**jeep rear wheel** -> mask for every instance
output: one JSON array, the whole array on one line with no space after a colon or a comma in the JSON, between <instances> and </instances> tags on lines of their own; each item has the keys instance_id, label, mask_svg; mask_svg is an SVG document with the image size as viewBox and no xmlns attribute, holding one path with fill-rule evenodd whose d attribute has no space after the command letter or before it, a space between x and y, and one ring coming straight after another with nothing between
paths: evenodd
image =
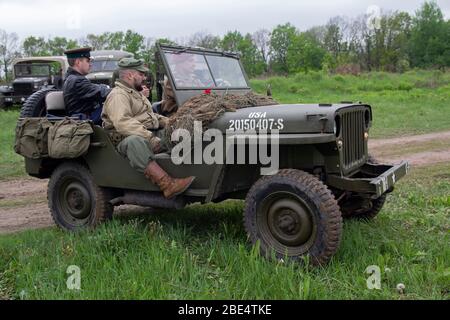
<instances>
[{"instance_id":1,"label":"jeep rear wheel","mask_svg":"<svg viewBox=\"0 0 450 320\"><path fill-rule=\"evenodd\" d=\"M280 170L276 175L263 177L256 182L247 194L244 218L244 224L250 240L254 245L259 241L262 255L271 258L274 252L276 259L288 258L296 261L303 256L309 255L311 264L318 265L327 263L337 250L339 246L342 232L342 217L337 203L332 194L324 184L317 178L303 171L291 169Z\"/></svg>"},{"instance_id":2,"label":"jeep rear wheel","mask_svg":"<svg viewBox=\"0 0 450 320\"><path fill-rule=\"evenodd\" d=\"M3 109L5 106L5 100L4 95L0 93L0 109Z\"/></svg>"},{"instance_id":3,"label":"jeep rear wheel","mask_svg":"<svg viewBox=\"0 0 450 320\"><path fill-rule=\"evenodd\" d=\"M95 183L91 174L88 169L79 163L71 162L67 162L56 168L50 179L48 187L48 201L51 214L54 221L60 228L71 231L76 231L85 228L93 228L105 221L112 218L113 207L109 202L110 198L108 189L99 187Z\"/></svg>"}]
</instances>

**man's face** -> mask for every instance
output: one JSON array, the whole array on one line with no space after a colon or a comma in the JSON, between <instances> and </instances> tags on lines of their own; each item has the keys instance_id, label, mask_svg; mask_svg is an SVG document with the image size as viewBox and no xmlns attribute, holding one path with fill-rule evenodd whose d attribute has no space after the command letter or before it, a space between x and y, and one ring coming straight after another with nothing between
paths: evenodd
<instances>
[{"instance_id":1,"label":"man's face","mask_svg":"<svg viewBox=\"0 0 450 320\"><path fill-rule=\"evenodd\" d=\"M90 58L82 57L84 58L81 58L77 59L77 70L80 74L85 75L89 74L91 67L91 63L92 63Z\"/></svg>"},{"instance_id":2,"label":"man's face","mask_svg":"<svg viewBox=\"0 0 450 320\"><path fill-rule=\"evenodd\" d=\"M132 70L130 74L131 80L134 88L138 91L142 91L143 89L143 83L146 79L146 74L142 72L134 70Z\"/></svg>"}]
</instances>

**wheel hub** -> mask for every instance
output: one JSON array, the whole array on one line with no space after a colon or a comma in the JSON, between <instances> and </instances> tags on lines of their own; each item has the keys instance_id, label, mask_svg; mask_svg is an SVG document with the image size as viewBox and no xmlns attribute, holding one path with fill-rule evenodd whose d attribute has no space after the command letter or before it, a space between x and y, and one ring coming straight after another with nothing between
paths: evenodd
<instances>
[{"instance_id":1,"label":"wheel hub","mask_svg":"<svg viewBox=\"0 0 450 320\"><path fill-rule=\"evenodd\" d=\"M298 219L296 219L295 214L293 211L289 210L284 210L280 215L278 219L278 227L285 233L291 235L295 234L295 232L299 223Z\"/></svg>"},{"instance_id":2,"label":"wheel hub","mask_svg":"<svg viewBox=\"0 0 450 320\"><path fill-rule=\"evenodd\" d=\"M266 223L271 236L282 245L290 247L297 247L305 245L309 242L312 236L314 227L313 221L309 207L295 195L288 193L281 193L268 196L263 202L262 210L266 212Z\"/></svg>"},{"instance_id":3,"label":"wheel hub","mask_svg":"<svg viewBox=\"0 0 450 320\"><path fill-rule=\"evenodd\" d=\"M62 196L62 200L63 210L64 208L71 217L78 219L84 219L88 217L90 213L91 209L91 199L87 189L86 190L85 186L78 182L70 182L64 189Z\"/></svg>"}]
</instances>

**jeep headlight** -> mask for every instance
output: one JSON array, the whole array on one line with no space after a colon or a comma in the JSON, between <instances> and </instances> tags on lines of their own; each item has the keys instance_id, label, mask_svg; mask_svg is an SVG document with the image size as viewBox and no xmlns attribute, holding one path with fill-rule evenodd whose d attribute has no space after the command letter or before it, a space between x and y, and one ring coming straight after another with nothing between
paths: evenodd
<instances>
[{"instance_id":1,"label":"jeep headlight","mask_svg":"<svg viewBox=\"0 0 450 320\"><path fill-rule=\"evenodd\" d=\"M37 83L34 84L34 89L38 89L39 88L39 84Z\"/></svg>"}]
</instances>

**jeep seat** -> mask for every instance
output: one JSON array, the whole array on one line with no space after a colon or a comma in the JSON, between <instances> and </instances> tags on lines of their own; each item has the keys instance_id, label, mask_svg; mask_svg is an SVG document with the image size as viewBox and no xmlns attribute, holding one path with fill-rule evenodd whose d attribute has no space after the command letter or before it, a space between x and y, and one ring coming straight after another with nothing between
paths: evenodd
<instances>
[{"instance_id":1,"label":"jeep seat","mask_svg":"<svg viewBox=\"0 0 450 320\"><path fill-rule=\"evenodd\" d=\"M63 112L65 112L65 105L63 95L63 91L52 91L47 94L45 98L47 112L52 113L55 111L58 111L58 113Z\"/></svg>"}]
</instances>

